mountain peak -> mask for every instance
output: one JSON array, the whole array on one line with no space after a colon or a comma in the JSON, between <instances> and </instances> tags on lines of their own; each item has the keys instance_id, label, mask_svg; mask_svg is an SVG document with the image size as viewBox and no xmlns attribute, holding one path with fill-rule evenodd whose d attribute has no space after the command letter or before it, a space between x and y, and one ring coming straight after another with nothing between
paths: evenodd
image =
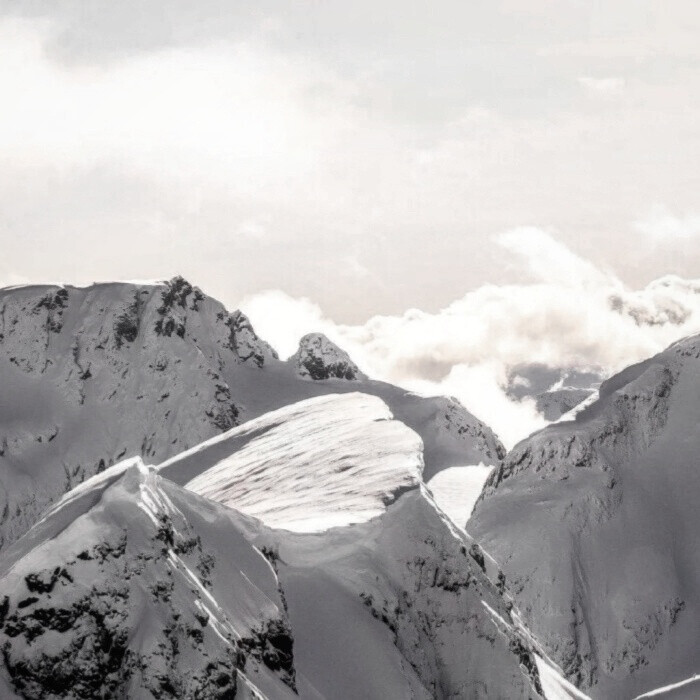
<instances>
[{"instance_id":1,"label":"mountain peak","mask_svg":"<svg viewBox=\"0 0 700 700\"><path fill-rule=\"evenodd\" d=\"M356 380L366 378L345 351L340 348L321 333L312 333L304 336L301 340L297 352L289 360L295 367L298 375L313 380L335 379Z\"/></svg>"}]
</instances>

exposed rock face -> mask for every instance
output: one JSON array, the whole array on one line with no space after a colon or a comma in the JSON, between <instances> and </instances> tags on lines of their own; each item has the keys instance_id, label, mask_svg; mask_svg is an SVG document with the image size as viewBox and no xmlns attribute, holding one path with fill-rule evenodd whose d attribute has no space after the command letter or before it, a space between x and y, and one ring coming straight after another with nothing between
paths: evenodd
<instances>
[{"instance_id":1,"label":"exposed rock face","mask_svg":"<svg viewBox=\"0 0 700 700\"><path fill-rule=\"evenodd\" d=\"M512 617L510 605L470 555L470 540L459 537L439 515L421 488L402 495L380 518L350 528L336 529L317 535L297 535L279 543L279 556L287 564L279 569L295 640L295 662L324 697L345 700L357 698L411 697L432 700L436 698L510 699L542 697L540 681L531 645ZM324 676L320 668L337 668L333 677ZM336 631L341 625L345 631L341 636Z\"/></svg>"},{"instance_id":2,"label":"exposed rock face","mask_svg":"<svg viewBox=\"0 0 700 700\"><path fill-rule=\"evenodd\" d=\"M300 342L299 349L288 361L294 365L299 376L313 380L337 379L354 380L364 377L347 353L338 347L322 334L312 333L303 337Z\"/></svg>"},{"instance_id":3,"label":"exposed rock face","mask_svg":"<svg viewBox=\"0 0 700 700\"><path fill-rule=\"evenodd\" d=\"M164 458L239 423L245 406L232 395L231 376L242 367L260 368L275 355L268 345L256 337L246 318L238 312L230 315L223 306L179 277L160 285L100 284L85 288L34 287L0 290L0 382L4 388L0 400L0 548L26 530L48 504L73 485L125 457L139 454L152 460Z\"/></svg>"},{"instance_id":4,"label":"exposed rock face","mask_svg":"<svg viewBox=\"0 0 700 700\"><path fill-rule=\"evenodd\" d=\"M109 470L107 478L71 493L22 540L8 550L0 568L0 640L5 680L23 698L65 697L90 699L100 697L232 699L239 696L252 680L272 691L272 697L295 698L293 642L277 578L263 556L244 538L245 523L212 508L157 477L136 460L124 470Z\"/></svg>"},{"instance_id":5,"label":"exposed rock face","mask_svg":"<svg viewBox=\"0 0 700 700\"><path fill-rule=\"evenodd\" d=\"M696 465L700 446L697 416L700 391L700 337L693 337L674 345L656 357L629 368L601 385L599 400L580 413L574 422L552 425L519 444L490 478L467 528L499 562L528 625L569 678L596 698L630 697L692 676L697 670L697 650L700 640L695 621L700 613L700 560L696 557L700 487Z\"/></svg>"}]
</instances>

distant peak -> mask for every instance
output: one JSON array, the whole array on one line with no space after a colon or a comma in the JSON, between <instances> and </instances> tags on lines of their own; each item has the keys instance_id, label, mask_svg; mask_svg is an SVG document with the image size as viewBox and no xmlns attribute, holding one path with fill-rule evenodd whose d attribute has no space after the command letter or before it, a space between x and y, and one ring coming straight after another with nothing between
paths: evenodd
<instances>
[{"instance_id":1,"label":"distant peak","mask_svg":"<svg viewBox=\"0 0 700 700\"><path fill-rule=\"evenodd\" d=\"M299 376L313 380L337 379L356 380L366 378L345 351L340 348L321 333L312 333L304 336L301 340L297 352L289 360Z\"/></svg>"}]
</instances>

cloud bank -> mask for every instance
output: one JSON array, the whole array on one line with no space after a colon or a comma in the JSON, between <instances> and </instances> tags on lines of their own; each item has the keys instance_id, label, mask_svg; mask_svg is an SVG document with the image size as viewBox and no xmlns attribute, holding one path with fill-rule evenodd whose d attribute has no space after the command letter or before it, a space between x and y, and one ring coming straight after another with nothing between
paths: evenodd
<instances>
[{"instance_id":1,"label":"cloud bank","mask_svg":"<svg viewBox=\"0 0 700 700\"><path fill-rule=\"evenodd\" d=\"M307 298L296 299L277 289L243 299L241 305L260 334L276 346L283 357L293 352L301 334L319 330L347 350L365 373L425 394L449 394L458 397L468 409L492 426L508 446L546 424L529 399L517 403L503 392L509 369L524 363L540 363L554 368L593 369L611 373L660 351L678 338L700 331L700 280L687 280L672 276L661 277L640 290L629 289L613 274L576 255L551 234L536 228L519 228L496 237L508 263L527 273L528 280L520 284L481 286L434 314L411 308L401 315L376 316L360 325L342 325L325 316L320 306Z\"/></svg>"}]
</instances>

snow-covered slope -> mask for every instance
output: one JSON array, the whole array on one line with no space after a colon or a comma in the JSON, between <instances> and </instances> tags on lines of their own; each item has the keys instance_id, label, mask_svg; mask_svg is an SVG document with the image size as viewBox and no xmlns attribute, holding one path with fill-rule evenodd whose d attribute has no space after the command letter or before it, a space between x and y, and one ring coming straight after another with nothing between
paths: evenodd
<instances>
[{"instance_id":1,"label":"snow-covered slope","mask_svg":"<svg viewBox=\"0 0 700 700\"><path fill-rule=\"evenodd\" d=\"M700 472L697 465L700 452L700 336L678 342L656 357L629 368L601 385L599 400L578 414L574 421L554 424L519 444L492 475L467 527L504 569L508 585L530 629L571 680L588 691L593 698L629 698L694 677L700 670L700 634L697 622L700 612L700 558L698 552L700 525Z\"/></svg>"},{"instance_id":2,"label":"snow-covered slope","mask_svg":"<svg viewBox=\"0 0 700 700\"><path fill-rule=\"evenodd\" d=\"M357 393L328 395L307 400L262 416L171 459L160 466L162 474L201 495L259 518L270 526L305 532L324 530L330 527L365 521L380 514L401 492L419 485L422 468L422 444L418 435L403 424L394 420L386 404L376 397Z\"/></svg>"},{"instance_id":3,"label":"snow-covered slope","mask_svg":"<svg viewBox=\"0 0 700 700\"><path fill-rule=\"evenodd\" d=\"M352 394L308 400L233 430L166 464L158 474L135 459L119 464L74 489L0 559L0 645L5 654L3 682L29 698L69 687L75 698L93 698L104 692L132 698L217 697L256 697L342 700L424 698L538 698L540 689L537 661L500 588L487 578L481 550L442 515L419 480L422 444L416 434L392 419L387 407L374 397ZM339 493L357 504L353 526L328 521L314 533L289 532L287 527L298 520L295 499L324 515ZM179 486L162 475L215 487L209 494L226 502L227 508ZM261 517L277 526L274 530L234 510L239 503L249 509L262 502ZM295 475L313 491L314 502L292 485ZM221 482L232 483L243 475L238 488L217 489Z\"/></svg>"},{"instance_id":4,"label":"snow-covered slope","mask_svg":"<svg viewBox=\"0 0 700 700\"><path fill-rule=\"evenodd\" d=\"M481 493L485 483L493 469L493 467L480 464L476 465L450 467L437 473L427 484L435 500L439 506L450 518L454 523L463 529L471 514L475 504Z\"/></svg>"},{"instance_id":5,"label":"snow-covered slope","mask_svg":"<svg viewBox=\"0 0 700 700\"><path fill-rule=\"evenodd\" d=\"M319 335L305 339L291 362L278 361L273 350L256 336L248 320L238 312L230 313L218 302L180 278L161 283L104 283L87 287L29 286L0 290L0 544L0 550L27 530L47 507L71 487L120 460L138 455L148 462L160 462L252 418L303 399L324 394L356 391L381 396L398 419L419 433L425 444L425 477L455 464L497 464L504 451L492 431L455 402L443 399L425 399L388 384L368 380L358 371L353 381L337 380L334 367L355 367L339 349L314 355L317 347L329 349ZM329 378L312 380L299 374L298 359L320 358Z\"/></svg>"}]
</instances>

